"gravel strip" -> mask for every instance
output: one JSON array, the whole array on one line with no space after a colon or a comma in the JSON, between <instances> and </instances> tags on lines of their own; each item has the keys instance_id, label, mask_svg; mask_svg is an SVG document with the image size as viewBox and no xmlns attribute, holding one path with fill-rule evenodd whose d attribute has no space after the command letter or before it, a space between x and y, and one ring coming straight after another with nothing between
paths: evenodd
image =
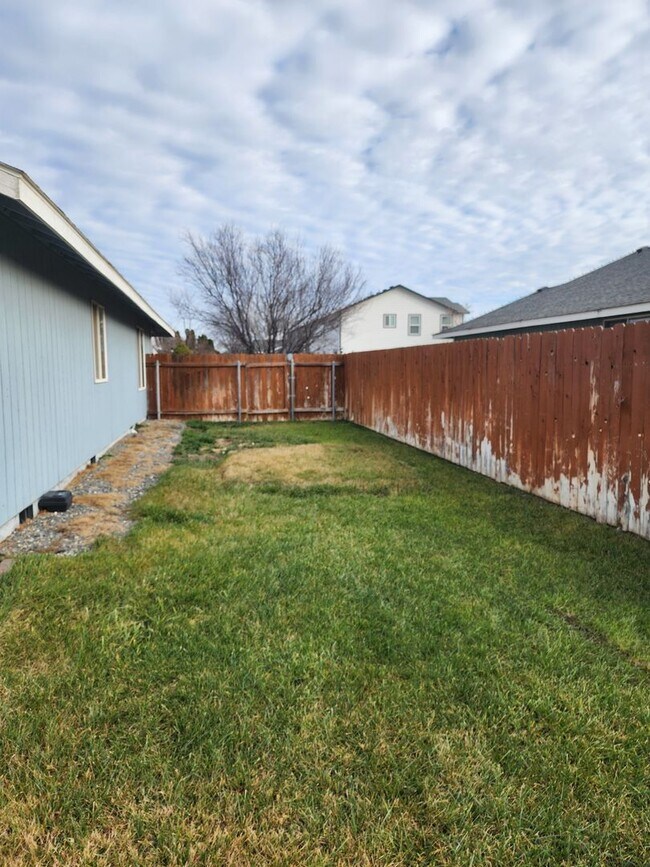
<instances>
[{"instance_id":1,"label":"gravel strip","mask_svg":"<svg viewBox=\"0 0 650 867\"><path fill-rule=\"evenodd\" d=\"M73 504L67 512L57 513L41 512L32 520L25 523L0 544L0 560L28 553L55 553L63 555L73 555L90 548L99 536L108 535L123 536L134 525L129 515L129 506L155 483L162 472L171 464L174 448L180 439L183 428L183 422L162 420L147 422L121 440L97 464L91 465L79 474L68 487L73 493Z\"/></svg>"}]
</instances>

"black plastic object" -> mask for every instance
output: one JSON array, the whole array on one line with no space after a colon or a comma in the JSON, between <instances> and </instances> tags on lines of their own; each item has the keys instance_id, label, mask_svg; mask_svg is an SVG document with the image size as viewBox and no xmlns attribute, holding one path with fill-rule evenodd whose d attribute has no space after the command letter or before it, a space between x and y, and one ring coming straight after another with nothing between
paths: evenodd
<instances>
[{"instance_id":1,"label":"black plastic object","mask_svg":"<svg viewBox=\"0 0 650 867\"><path fill-rule=\"evenodd\" d=\"M72 503L73 498L71 492L66 490L60 490L58 491L50 491L41 496L38 502L38 509L51 512L63 512L68 510Z\"/></svg>"}]
</instances>

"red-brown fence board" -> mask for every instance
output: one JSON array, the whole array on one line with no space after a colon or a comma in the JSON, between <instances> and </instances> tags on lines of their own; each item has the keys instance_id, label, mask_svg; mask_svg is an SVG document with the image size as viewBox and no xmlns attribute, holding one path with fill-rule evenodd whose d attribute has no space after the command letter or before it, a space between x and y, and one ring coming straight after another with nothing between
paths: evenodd
<instances>
[{"instance_id":1,"label":"red-brown fence board","mask_svg":"<svg viewBox=\"0 0 650 867\"><path fill-rule=\"evenodd\" d=\"M536 333L345 355L347 417L352 421L597 519L650 538L650 321L633 324Z\"/></svg>"},{"instance_id":2,"label":"red-brown fence board","mask_svg":"<svg viewBox=\"0 0 650 867\"><path fill-rule=\"evenodd\" d=\"M292 365L290 357L285 355L203 354L176 359L169 353L161 353L147 358L148 406L149 417L157 417L157 376L160 382L160 411L163 418L198 418L221 421L237 420L241 414L242 421L288 420L291 414L291 370L294 374L294 417L298 419L332 418L332 364L335 368L334 384L338 417L342 416L345 401L342 356L331 354L295 354Z\"/></svg>"},{"instance_id":3,"label":"red-brown fence board","mask_svg":"<svg viewBox=\"0 0 650 867\"><path fill-rule=\"evenodd\" d=\"M334 388L336 393L336 405L342 412L344 407L344 369L341 356L333 354L294 354L295 390L295 402L294 411L297 418L317 418L321 416L331 415L332 397L332 364L335 364Z\"/></svg>"}]
</instances>

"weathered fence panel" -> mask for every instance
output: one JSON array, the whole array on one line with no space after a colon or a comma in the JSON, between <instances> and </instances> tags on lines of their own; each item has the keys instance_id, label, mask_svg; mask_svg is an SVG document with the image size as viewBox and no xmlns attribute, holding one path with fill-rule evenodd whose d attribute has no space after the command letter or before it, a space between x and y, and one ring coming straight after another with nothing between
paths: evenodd
<instances>
[{"instance_id":1,"label":"weathered fence panel","mask_svg":"<svg viewBox=\"0 0 650 867\"><path fill-rule=\"evenodd\" d=\"M433 453L448 460L595 518L650 538L650 321L636 324L546 332L345 355L347 417L354 422Z\"/></svg>"},{"instance_id":2,"label":"weathered fence panel","mask_svg":"<svg viewBox=\"0 0 650 867\"><path fill-rule=\"evenodd\" d=\"M204 418L210 420L262 421L296 419L334 419L342 417L344 410L344 384L342 356L329 354L261 355L229 354L200 354L176 360L168 353L147 356L148 417Z\"/></svg>"}]
</instances>

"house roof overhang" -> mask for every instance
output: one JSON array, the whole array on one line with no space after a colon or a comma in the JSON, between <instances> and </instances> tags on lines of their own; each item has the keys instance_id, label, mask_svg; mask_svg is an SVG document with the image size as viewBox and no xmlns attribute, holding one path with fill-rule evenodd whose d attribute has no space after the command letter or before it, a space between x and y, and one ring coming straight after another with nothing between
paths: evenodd
<instances>
[{"instance_id":1,"label":"house roof overhang","mask_svg":"<svg viewBox=\"0 0 650 867\"><path fill-rule=\"evenodd\" d=\"M395 290L401 290L415 296L424 301L429 302L435 306L452 312L461 313L469 312L461 305L455 303L441 297L434 297L425 295L401 284L396 284L385 289L371 294L359 299L340 309L339 314L344 315L356 307L385 294Z\"/></svg>"},{"instance_id":2,"label":"house roof overhang","mask_svg":"<svg viewBox=\"0 0 650 867\"><path fill-rule=\"evenodd\" d=\"M103 279L120 299L136 309L149 325L153 335L174 335L174 330L111 264L62 211L32 180L24 171L0 162L0 208L29 232L75 265Z\"/></svg>"},{"instance_id":3,"label":"house roof overhang","mask_svg":"<svg viewBox=\"0 0 650 867\"><path fill-rule=\"evenodd\" d=\"M456 338L479 337L492 334L497 335L501 332L519 329L523 330L556 325L562 326L569 322L587 322L591 320L597 321L641 315L645 313L650 314L650 302L617 307L612 307L578 313L572 313L564 315L507 322L496 325L487 325L471 329L471 322L454 328L441 333L440 337L446 340L452 340Z\"/></svg>"}]
</instances>

